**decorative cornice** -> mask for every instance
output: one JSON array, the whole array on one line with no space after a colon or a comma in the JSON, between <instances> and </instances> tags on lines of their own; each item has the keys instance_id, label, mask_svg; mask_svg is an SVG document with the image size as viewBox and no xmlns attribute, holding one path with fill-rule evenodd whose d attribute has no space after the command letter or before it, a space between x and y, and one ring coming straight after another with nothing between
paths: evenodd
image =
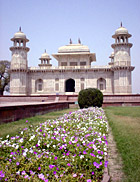
<instances>
[{"instance_id":1,"label":"decorative cornice","mask_svg":"<svg viewBox=\"0 0 140 182\"><path fill-rule=\"evenodd\" d=\"M11 70L10 68L10 73L13 72L28 72L28 69L24 69L20 68L21 69L16 68L12 68Z\"/></svg>"},{"instance_id":2,"label":"decorative cornice","mask_svg":"<svg viewBox=\"0 0 140 182\"><path fill-rule=\"evenodd\" d=\"M130 48L134 45L131 43L124 43L120 42L122 43L115 43L110 46L113 48L120 46L129 46Z\"/></svg>"},{"instance_id":3,"label":"decorative cornice","mask_svg":"<svg viewBox=\"0 0 140 182\"><path fill-rule=\"evenodd\" d=\"M26 50L27 52L31 49L27 47L18 47L20 46L16 47L18 46L12 46L14 47L10 47L11 52L12 51L17 49L20 50L21 49L22 50Z\"/></svg>"},{"instance_id":4,"label":"decorative cornice","mask_svg":"<svg viewBox=\"0 0 140 182\"><path fill-rule=\"evenodd\" d=\"M135 67L133 66L115 66L111 67L112 72L113 71L122 70L126 70L133 71Z\"/></svg>"}]
</instances>

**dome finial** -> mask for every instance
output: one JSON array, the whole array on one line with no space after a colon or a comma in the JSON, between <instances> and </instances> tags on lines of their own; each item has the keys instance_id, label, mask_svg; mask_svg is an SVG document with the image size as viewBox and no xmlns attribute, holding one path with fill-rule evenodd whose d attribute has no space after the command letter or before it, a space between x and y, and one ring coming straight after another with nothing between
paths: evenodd
<instances>
[{"instance_id":1,"label":"dome finial","mask_svg":"<svg viewBox=\"0 0 140 182\"><path fill-rule=\"evenodd\" d=\"M81 41L79 37L78 42L80 45L81 43Z\"/></svg>"},{"instance_id":2,"label":"dome finial","mask_svg":"<svg viewBox=\"0 0 140 182\"><path fill-rule=\"evenodd\" d=\"M19 28L19 32L21 32L21 25Z\"/></svg>"},{"instance_id":3,"label":"dome finial","mask_svg":"<svg viewBox=\"0 0 140 182\"><path fill-rule=\"evenodd\" d=\"M72 41L70 37L70 44L72 44Z\"/></svg>"},{"instance_id":4,"label":"dome finial","mask_svg":"<svg viewBox=\"0 0 140 182\"><path fill-rule=\"evenodd\" d=\"M45 48L45 52L46 54L46 50Z\"/></svg>"},{"instance_id":5,"label":"dome finial","mask_svg":"<svg viewBox=\"0 0 140 182\"><path fill-rule=\"evenodd\" d=\"M121 28L122 26L122 21L121 23Z\"/></svg>"}]
</instances>

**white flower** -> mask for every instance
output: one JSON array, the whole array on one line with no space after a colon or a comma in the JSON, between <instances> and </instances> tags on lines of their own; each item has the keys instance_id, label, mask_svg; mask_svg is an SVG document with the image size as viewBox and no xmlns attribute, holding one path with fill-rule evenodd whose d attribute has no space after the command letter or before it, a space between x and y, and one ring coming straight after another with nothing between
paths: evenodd
<instances>
[{"instance_id":1,"label":"white flower","mask_svg":"<svg viewBox=\"0 0 140 182\"><path fill-rule=\"evenodd\" d=\"M29 141L33 140L35 137L35 135L34 135L30 137Z\"/></svg>"},{"instance_id":2,"label":"white flower","mask_svg":"<svg viewBox=\"0 0 140 182\"><path fill-rule=\"evenodd\" d=\"M26 152L23 152L23 156L26 157Z\"/></svg>"},{"instance_id":3,"label":"white flower","mask_svg":"<svg viewBox=\"0 0 140 182\"><path fill-rule=\"evenodd\" d=\"M18 145L14 148L18 149L19 147L19 145Z\"/></svg>"},{"instance_id":4,"label":"white flower","mask_svg":"<svg viewBox=\"0 0 140 182\"><path fill-rule=\"evenodd\" d=\"M20 171L19 171L15 173L18 175L20 175Z\"/></svg>"},{"instance_id":5,"label":"white flower","mask_svg":"<svg viewBox=\"0 0 140 182\"><path fill-rule=\"evenodd\" d=\"M32 153L33 153L33 150L31 148L29 152Z\"/></svg>"},{"instance_id":6,"label":"white flower","mask_svg":"<svg viewBox=\"0 0 140 182\"><path fill-rule=\"evenodd\" d=\"M28 152L28 151L27 147L24 151L24 152Z\"/></svg>"},{"instance_id":7,"label":"white flower","mask_svg":"<svg viewBox=\"0 0 140 182\"><path fill-rule=\"evenodd\" d=\"M84 155L82 155L81 154L80 159L84 158Z\"/></svg>"},{"instance_id":8,"label":"white flower","mask_svg":"<svg viewBox=\"0 0 140 182\"><path fill-rule=\"evenodd\" d=\"M22 138L18 141L21 143L23 143L23 138Z\"/></svg>"}]
</instances>

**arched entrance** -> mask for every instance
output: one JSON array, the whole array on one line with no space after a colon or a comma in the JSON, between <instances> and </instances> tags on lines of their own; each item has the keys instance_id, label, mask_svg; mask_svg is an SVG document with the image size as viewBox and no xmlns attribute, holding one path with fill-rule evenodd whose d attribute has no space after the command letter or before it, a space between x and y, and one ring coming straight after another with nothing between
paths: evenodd
<instances>
[{"instance_id":1,"label":"arched entrance","mask_svg":"<svg viewBox=\"0 0 140 182\"><path fill-rule=\"evenodd\" d=\"M75 92L75 81L72 79L68 79L67 81L66 79L65 86L65 92Z\"/></svg>"}]
</instances>

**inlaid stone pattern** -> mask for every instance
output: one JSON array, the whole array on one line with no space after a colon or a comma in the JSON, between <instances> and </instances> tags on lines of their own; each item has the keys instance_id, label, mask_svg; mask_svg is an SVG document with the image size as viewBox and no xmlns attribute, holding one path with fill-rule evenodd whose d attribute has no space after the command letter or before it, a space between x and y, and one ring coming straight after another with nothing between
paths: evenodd
<instances>
[{"instance_id":1,"label":"inlaid stone pattern","mask_svg":"<svg viewBox=\"0 0 140 182\"><path fill-rule=\"evenodd\" d=\"M112 44L113 51L110 57L111 61L107 65L103 66L94 66L94 62L96 61L96 53L91 53L88 46L82 44L80 38L77 44L73 44L71 38L69 44L65 46L59 47L58 52L52 55L58 62L58 66L54 67L51 63L51 58L46 51L41 55L40 60L40 64L38 64L38 67L28 67L28 54L29 49L26 45L28 41L29 41L24 33L20 29L14 36L11 40L13 41L13 46L9 48L12 52L11 64L10 73L11 71L10 83L10 95L44 95L48 94L63 95L68 94L77 95L80 90L87 88L97 88L105 94L131 94L132 92L131 72L135 69L131 64L130 49L133 45L128 40L131 36L126 28L122 27L121 23L121 27L117 29L112 37L115 39L115 43Z\"/></svg>"}]
</instances>

